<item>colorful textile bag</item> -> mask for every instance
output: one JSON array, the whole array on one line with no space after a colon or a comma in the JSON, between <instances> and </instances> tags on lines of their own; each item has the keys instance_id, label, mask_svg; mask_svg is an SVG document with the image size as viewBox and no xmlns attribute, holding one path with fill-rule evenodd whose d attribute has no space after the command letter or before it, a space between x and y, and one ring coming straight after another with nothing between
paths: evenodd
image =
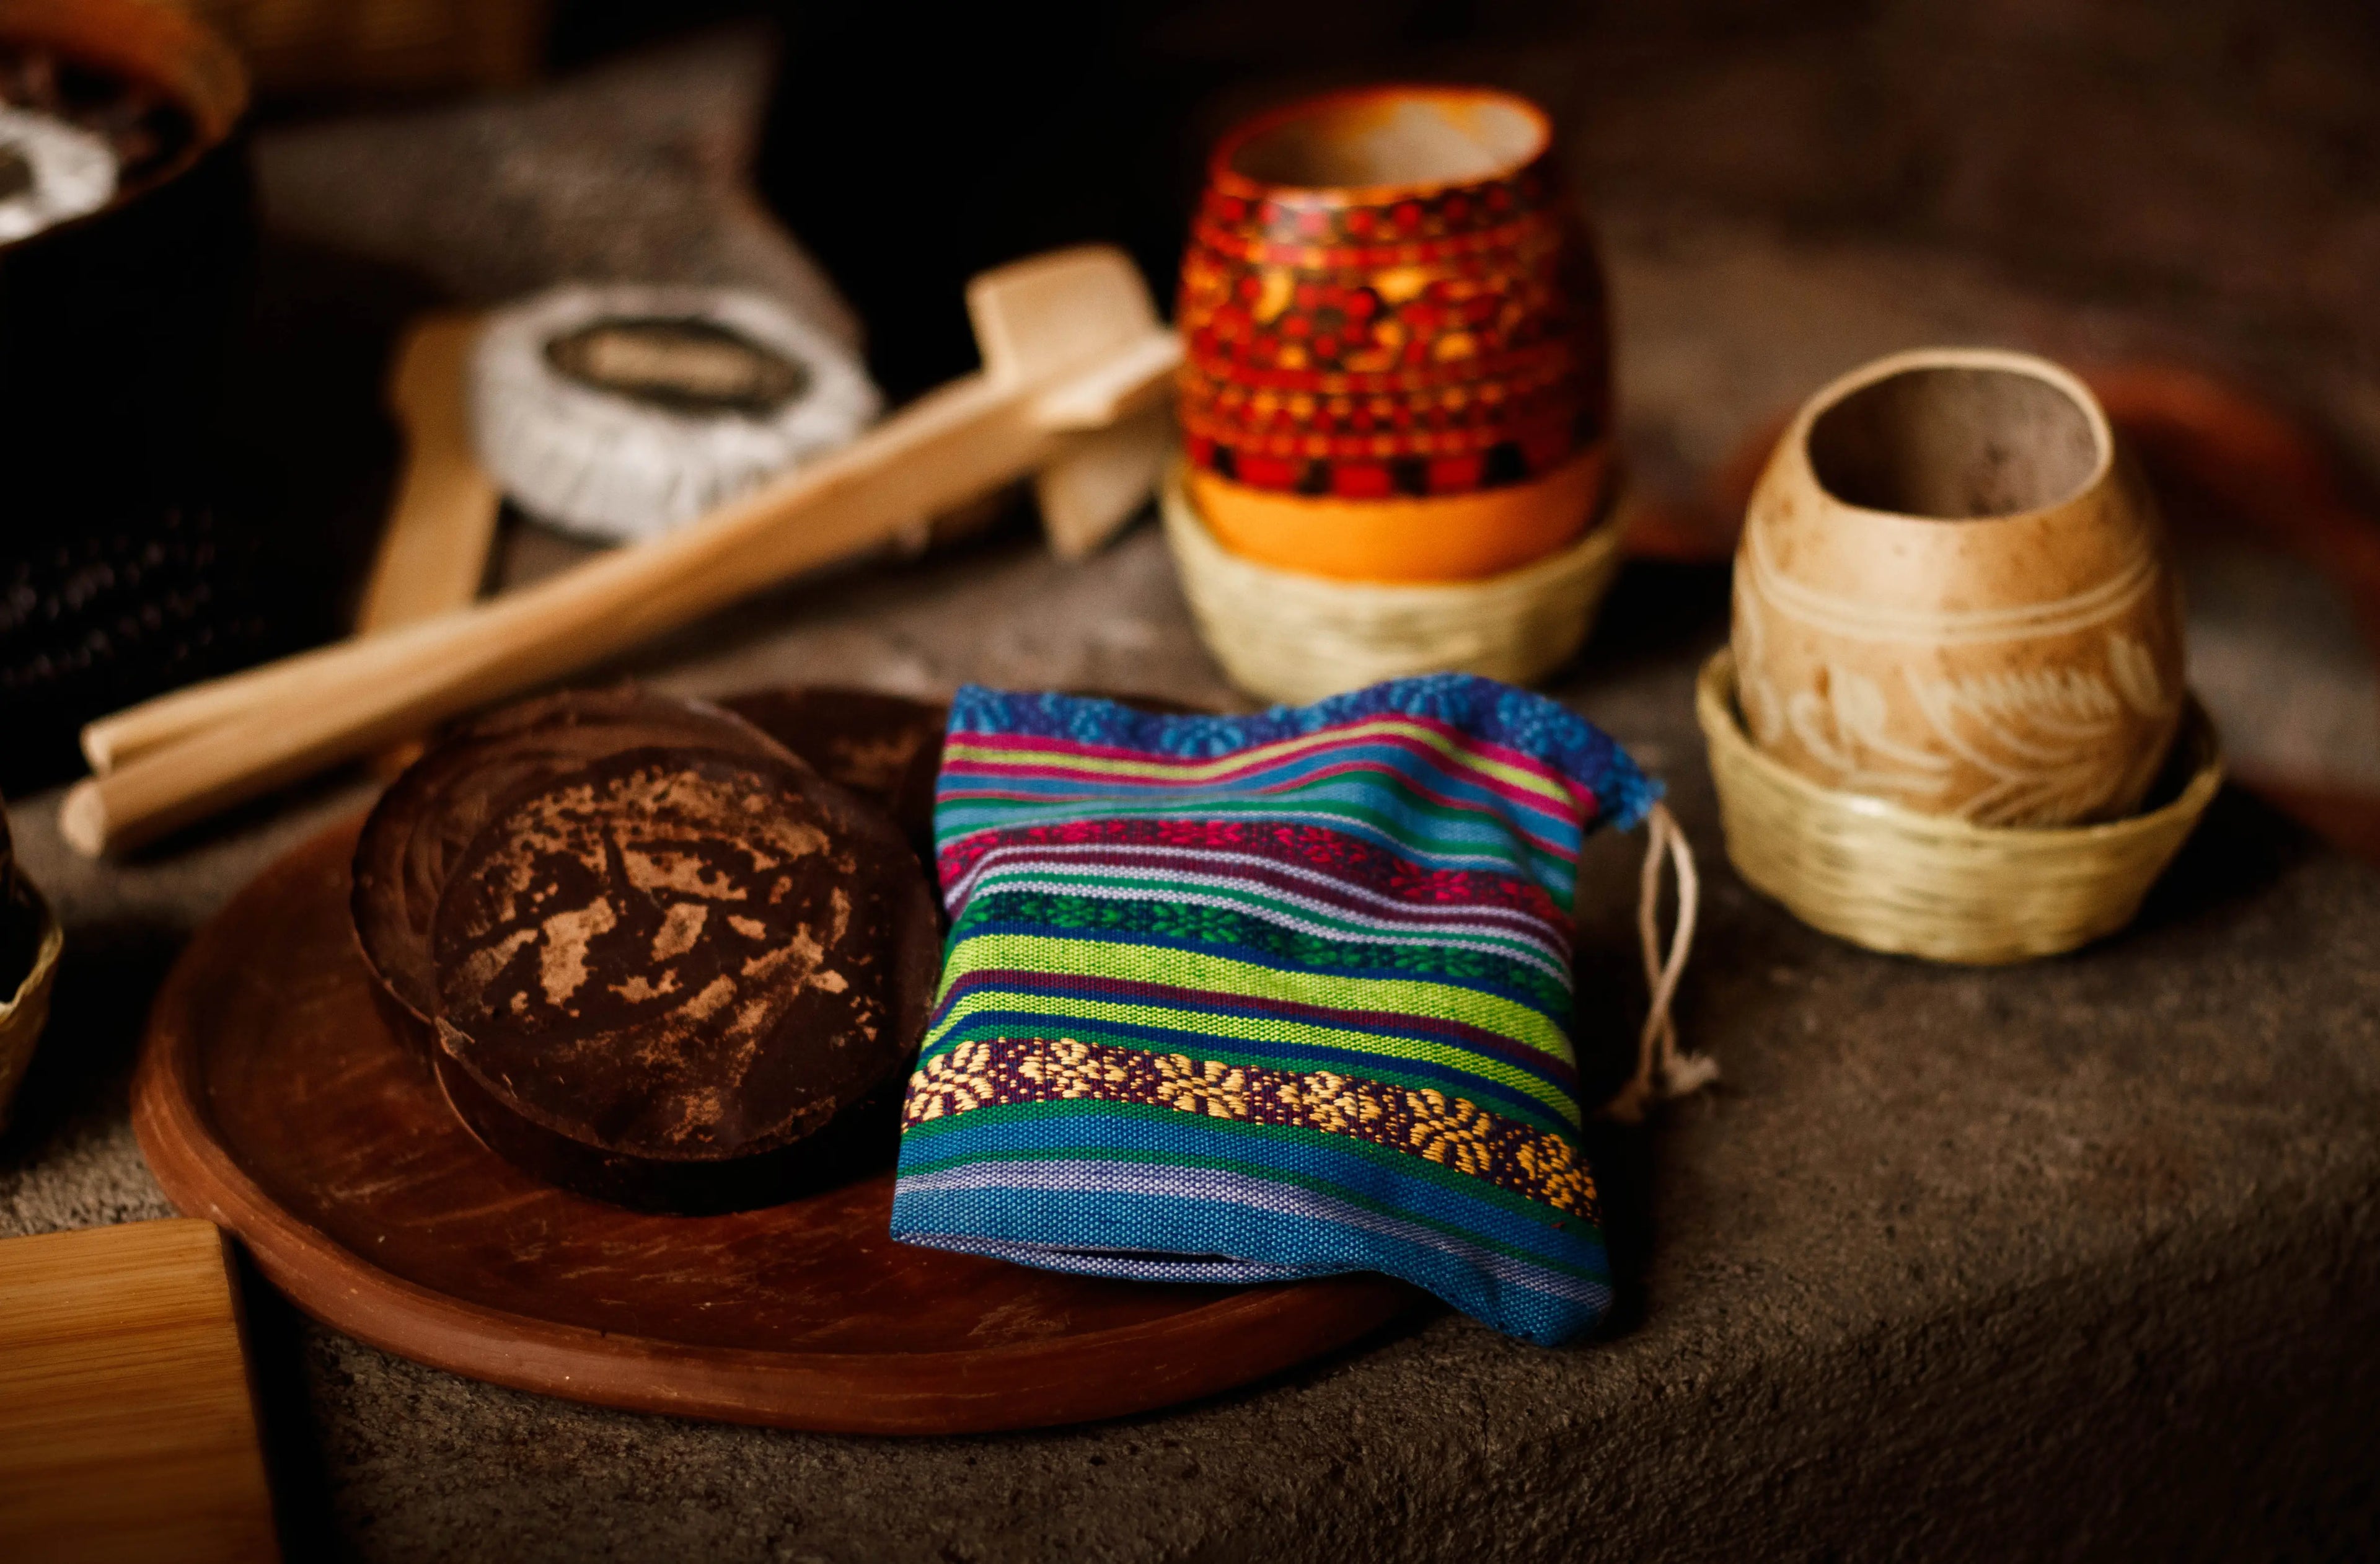
<instances>
[{"instance_id":1,"label":"colorful textile bag","mask_svg":"<svg viewBox=\"0 0 2380 1564\"><path fill-rule=\"evenodd\" d=\"M892 1233L905 1241L1071 1271L1153 1279L1255 1283L1367 1268L1406 1279L1505 1332L1553 1343L1594 1326L1611 1298L1593 1180L1579 1153L1577 1073L1570 1039L1572 903L1581 842L1599 824L1631 827L1654 807L1657 790L1609 737L1552 701L1483 678L1446 674L1388 683L1314 705L1245 717L1156 716L1103 700L964 688L953 707L936 808L938 870L953 926L939 1000L906 1097Z\"/></svg>"}]
</instances>

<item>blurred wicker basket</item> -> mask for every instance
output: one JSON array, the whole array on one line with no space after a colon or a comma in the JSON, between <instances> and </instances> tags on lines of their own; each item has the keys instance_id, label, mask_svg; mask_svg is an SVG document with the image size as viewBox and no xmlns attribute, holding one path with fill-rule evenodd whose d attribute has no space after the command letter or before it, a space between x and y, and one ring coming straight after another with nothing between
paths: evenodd
<instances>
[{"instance_id":1,"label":"blurred wicker basket","mask_svg":"<svg viewBox=\"0 0 2380 1564\"><path fill-rule=\"evenodd\" d=\"M1199 517L1178 464L1168 473L1160 499L1166 534L1201 637L1236 685L1265 698L1303 703L1386 679L1431 672L1467 672L1525 685L1565 663L1582 644L1620 564L1624 523L1617 513L1607 516L1560 552L1516 571L1481 580L1422 584L1357 582L1299 574L1250 561L1225 550Z\"/></svg>"},{"instance_id":2,"label":"blurred wicker basket","mask_svg":"<svg viewBox=\"0 0 2380 1564\"><path fill-rule=\"evenodd\" d=\"M552 0L164 0L194 13L224 33L244 56L261 91L279 94L517 85L535 78L541 61L552 7Z\"/></svg>"},{"instance_id":3,"label":"blurred wicker basket","mask_svg":"<svg viewBox=\"0 0 2380 1564\"><path fill-rule=\"evenodd\" d=\"M1707 744L1729 856L1744 879L1813 926L1869 949L1971 964L2002 964L2068 951L2125 927L2221 786L2224 765L2215 728L2194 697L2188 702L2172 765L2189 775L2168 801L2132 818L2104 824L2053 829L1988 828L1819 785L1788 770L1752 746L1737 709L1732 655L1724 649L1706 661L1697 681L1696 712Z\"/></svg>"},{"instance_id":4,"label":"blurred wicker basket","mask_svg":"<svg viewBox=\"0 0 2380 1564\"><path fill-rule=\"evenodd\" d=\"M12 991L0 993L0 1129L6 1125L9 1107L48 1018L50 1000L63 942L62 927L43 898L21 872L11 872L4 856L0 856L0 915L30 915L37 930L30 968Z\"/></svg>"}]
</instances>

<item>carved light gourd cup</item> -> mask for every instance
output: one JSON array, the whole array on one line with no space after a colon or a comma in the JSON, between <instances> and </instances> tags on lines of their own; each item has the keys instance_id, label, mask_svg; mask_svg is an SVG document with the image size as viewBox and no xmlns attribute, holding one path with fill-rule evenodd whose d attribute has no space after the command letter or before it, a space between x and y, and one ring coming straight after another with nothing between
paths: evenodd
<instances>
[{"instance_id":1,"label":"carved light gourd cup","mask_svg":"<svg viewBox=\"0 0 2380 1564\"><path fill-rule=\"evenodd\" d=\"M1176 317L1186 346L1179 402L1193 503L1218 541L1240 557L1298 573L1366 581L1447 581L1495 576L1559 552L1597 515L1609 480L1609 373L1603 291L1591 244L1552 166L1549 121L1527 100L1484 88L1397 86L1354 90L1296 103L1240 127L1216 148L1184 261Z\"/></svg>"},{"instance_id":2,"label":"carved light gourd cup","mask_svg":"<svg viewBox=\"0 0 2380 1564\"><path fill-rule=\"evenodd\" d=\"M1736 560L1732 642L1742 716L1753 742L1785 766L1822 784L1986 825L2050 826L2119 818L2139 806L2172 744L2185 697L2180 593L2151 495L2115 445L2106 414L2079 379L2040 358L1993 350L1926 349L1878 359L1828 386L1800 410L1755 489Z\"/></svg>"}]
</instances>

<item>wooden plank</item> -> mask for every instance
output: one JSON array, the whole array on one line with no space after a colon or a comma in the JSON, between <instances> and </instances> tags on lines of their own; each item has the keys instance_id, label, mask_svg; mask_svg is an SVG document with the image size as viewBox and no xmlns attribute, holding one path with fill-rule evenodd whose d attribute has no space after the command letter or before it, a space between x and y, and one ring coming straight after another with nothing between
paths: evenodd
<instances>
[{"instance_id":1,"label":"wooden plank","mask_svg":"<svg viewBox=\"0 0 2380 1564\"><path fill-rule=\"evenodd\" d=\"M24 1564L54 1560L259 1561L279 1557L228 1249L220 1231L208 1222L178 1218L0 1241L0 1557Z\"/></svg>"}]
</instances>

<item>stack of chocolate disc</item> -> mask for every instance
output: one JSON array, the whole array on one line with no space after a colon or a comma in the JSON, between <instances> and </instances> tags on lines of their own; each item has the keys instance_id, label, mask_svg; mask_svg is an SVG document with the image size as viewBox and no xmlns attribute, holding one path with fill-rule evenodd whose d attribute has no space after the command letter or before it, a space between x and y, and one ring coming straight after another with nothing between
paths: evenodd
<instances>
[{"instance_id":1,"label":"stack of chocolate disc","mask_svg":"<svg viewBox=\"0 0 2380 1564\"><path fill-rule=\"evenodd\" d=\"M772 1203L889 1161L899 1084L929 1008L939 967L939 924L922 865L885 809L724 709L626 689L552 695L500 711L436 746L392 786L367 823L355 856L353 905L358 940L394 1021L425 1050L457 1113L492 1149L538 1176L590 1196L649 1209L705 1212ZM814 748L831 754L833 736L813 721Z\"/></svg>"},{"instance_id":2,"label":"stack of chocolate disc","mask_svg":"<svg viewBox=\"0 0 2380 1564\"><path fill-rule=\"evenodd\" d=\"M727 697L721 704L783 745L826 777L887 809L929 868L932 859L932 815L947 710L942 706L875 691L823 686L790 686L763 689Z\"/></svg>"}]
</instances>

